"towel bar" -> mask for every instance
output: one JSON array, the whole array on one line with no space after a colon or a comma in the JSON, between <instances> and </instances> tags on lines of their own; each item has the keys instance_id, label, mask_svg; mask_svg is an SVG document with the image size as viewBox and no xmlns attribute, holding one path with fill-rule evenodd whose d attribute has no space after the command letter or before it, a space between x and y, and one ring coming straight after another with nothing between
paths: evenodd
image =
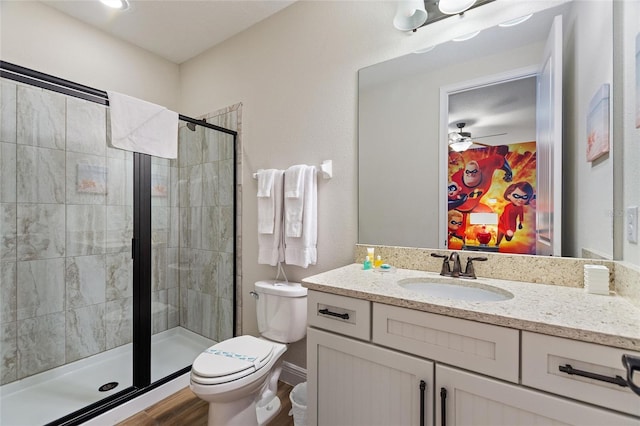
<instances>
[{"instance_id":1,"label":"towel bar","mask_svg":"<svg viewBox=\"0 0 640 426\"><path fill-rule=\"evenodd\" d=\"M331 179L333 174L332 165L332 160L324 160L318 169L319 169L320 172L323 179ZM253 173L253 178L257 180L258 175L257 173Z\"/></svg>"}]
</instances>

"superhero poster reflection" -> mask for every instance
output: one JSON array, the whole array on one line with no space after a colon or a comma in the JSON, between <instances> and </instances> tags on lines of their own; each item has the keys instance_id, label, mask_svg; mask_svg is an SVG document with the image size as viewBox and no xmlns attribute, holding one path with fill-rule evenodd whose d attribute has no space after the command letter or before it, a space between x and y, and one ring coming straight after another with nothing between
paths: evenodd
<instances>
[{"instance_id":1,"label":"superhero poster reflection","mask_svg":"<svg viewBox=\"0 0 640 426\"><path fill-rule=\"evenodd\" d=\"M536 216L536 142L524 142L507 145L494 146L449 153L448 176L448 248L453 249L481 249L485 247L487 251L497 251L505 253L535 254ZM482 225L470 223L470 213L494 213L497 224Z\"/></svg>"}]
</instances>

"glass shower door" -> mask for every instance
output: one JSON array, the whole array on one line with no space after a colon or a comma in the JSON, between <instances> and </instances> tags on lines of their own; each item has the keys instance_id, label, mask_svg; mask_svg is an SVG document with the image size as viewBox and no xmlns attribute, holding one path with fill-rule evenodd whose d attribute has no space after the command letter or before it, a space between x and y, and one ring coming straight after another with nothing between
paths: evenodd
<instances>
[{"instance_id":1,"label":"glass shower door","mask_svg":"<svg viewBox=\"0 0 640 426\"><path fill-rule=\"evenodd\" d=\"M151 376L154 381L191 365L199 353L212 345L233 336L234 238L234 139L232 135L198 124L187 125L181 121L179 131L179 155L177 160L153 159L151 175L152 197L152 336Z\"/></svg>"},{"instance_id":2,"label":"glass shower door","mask_svg":"<svg viewBox=\"0 0 640 426\"><path fill-rule=\"evenodd\" d=\"M226 111L214 119L225 128L179 116L195 130L180 126L180 159L170 161L110 148L107 143L109 123L106 92L0 61L0 264L0 424L22 425L79 423L145 392L151 383L165 381L186 372L197 355L214 342L232 337L235 324L235 131L227 129L237 120L237 110Z\"/></svg>"},{"instance_id":3,"label":"glass shower door","mask_svg":"<svg viewBox=\"0 0 640 426\"><path fill-rule=\"evenodd\" d=\"M1 79L0 163L0 291L0 335L2 350L0 424L43 424L68 414L131 386L131 364L132 272L131 252L133 195L132 155L107 147L107 111L106 106L5 79ZM39 409L32 409L35 399Z\"/></svg>"}]
</instances>

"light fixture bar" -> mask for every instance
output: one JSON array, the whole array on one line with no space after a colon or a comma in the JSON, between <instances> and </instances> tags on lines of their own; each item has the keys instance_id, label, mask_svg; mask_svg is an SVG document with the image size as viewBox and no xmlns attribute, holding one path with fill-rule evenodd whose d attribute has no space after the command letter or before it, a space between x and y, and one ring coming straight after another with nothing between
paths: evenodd
<instances>
[{"instance_id":1,"label":"light fixture bar","mask_svg":"<svg viewBox=\"0 0 640 426\"><path fill-rule=\"evenodd\" d=\"M441 12L438 6L438 1L434 0L424 0L425 8L428 16L426 22L421 26L424 26L438 21L444 19L445 19L450 17L454 15L445 14ZM474 4L467 10L471 10L483 5L484 5L492 2L496 0L476 0Z\"/></svg>"}]
</instances>

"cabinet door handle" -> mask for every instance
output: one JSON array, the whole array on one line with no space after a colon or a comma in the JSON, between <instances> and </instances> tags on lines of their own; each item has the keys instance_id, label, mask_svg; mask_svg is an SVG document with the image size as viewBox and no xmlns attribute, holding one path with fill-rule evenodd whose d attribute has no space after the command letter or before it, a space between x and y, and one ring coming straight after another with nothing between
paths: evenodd
<instances>
[{"instance_id":1,"label":"cabinet door handle","mask_svg":"<svg viewBox=\"0 0 640 426\"><path fill-rule=\"evenodd\" d=\"M440 392L441 400L441 426L446 426L446 404L447 392L446 388L442 387Z\"/></svg>"},{"instance_id":2,"label":"cabinet door handle","mask_svg":"<svg viewBox=\"0 0 640 426\"><path fill-rule=\"evenodd\" d=\"M559 371L566 373L570 375L575 375L610 383L616 384L622 387L627 387L628 385L627 381L620 376L610 377L586 371L575 369L569 364L565 364L564 366L559 366Z\"/></svg>"},{"instance_id":3,"label":"cabinet door handle","mask_svg":"<svg viewBox=\"0 0 640 426\"><path fill-rule=\"evenodd\" d=\"M424 380L420 380L420 386L419 384L420 394L420 426L425 426L425 401L426 383Z\"/></svg>"},{"instance_id":4,"label":"cabinet door handle","mask_svg":"<svg viewBox=\"0 0 640 426\"><path fill-rule=\"evenodd\" d=\"M323 315L327 315L337 317L346 320L350 319L349 318L349 314L347 313L339 313L333 312L328 309L324 308L326 309L320 309L318 312Z\"/></svg>"},{"instance_id":5,"label":"cabinet door handle","mask_svg":"<svg viewBox=\"0 0 640 426\"><path fill-rule=\"evenodd\" d=\"M638 395L640 395L640 386L638 386L633 383L633 377L634 371L640 371L640 357L637 357L626 354L622 355L622 362L624 366L627 371L627 383L631 390Z\"/></svg>"}]
</instances>

